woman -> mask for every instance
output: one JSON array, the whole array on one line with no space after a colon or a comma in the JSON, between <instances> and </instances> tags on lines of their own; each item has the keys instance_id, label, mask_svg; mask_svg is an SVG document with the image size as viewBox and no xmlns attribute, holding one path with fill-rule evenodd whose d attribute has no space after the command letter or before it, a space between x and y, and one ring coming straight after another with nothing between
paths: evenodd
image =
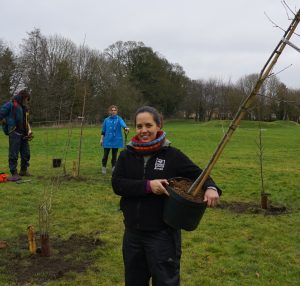
<instances>
[{"instance_id":1,"label":"woman","mask_svg":"<svg viewBox=\"0 0 300 286\"><path fill-rule=\"evenodd\" d=\"M102 174L106 174L106 167L110 149L112 150L112 157L111 161L112 167L112 172L114 169L117 158L118 148L123 148L124 144L122 134L122 128L124 128L125 132L128 133L129 129L124 121L121 117L117 115L118 109L116 105L111 105L108 110L110 115L105 119L103 123L102 128L100 143L104 148L104 154L102 160Z\"/></svg>"},{"instance_id":2,"label":"woman","mask_svg":"<svg viewBox=\"0 0 300 286\"><path fill-rule=\"evenodd\" d=\"M170 146L170 142L166 139L165 134L162 130L162 120L157 110L152 107L144 106L137 110L135 117L136 134L128 145L126 150L120 153L112 179L112 184L114 192L121 197L120 205L124 215L125 231L123 241L123 257L125 268L125 285L130 286L137 285L141 286L148 285L151 276L153 285L180 285L181 233L165 224L163 220L163 209L164 201L168 193L166 187L169 178L180 176L194 180L198 177L202 170L193 163L189 158L176 148ZM204 185L205 191L205 200L210 208L215 206L219 198L221 191L215 184L212 179L208 178Z\"/></svg>"}]
</instances>

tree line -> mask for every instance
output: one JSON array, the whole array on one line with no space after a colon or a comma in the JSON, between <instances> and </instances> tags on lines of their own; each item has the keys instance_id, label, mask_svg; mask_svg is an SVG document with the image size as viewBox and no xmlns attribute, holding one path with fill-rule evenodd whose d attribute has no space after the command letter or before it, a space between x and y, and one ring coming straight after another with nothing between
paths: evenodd
<instances>
[{"instance_id":1,"label":"tree line","mask_svg":"<svg viewBox=\"0 0 300 286\"><path fill-rule=\"evenodd\" d=\"M180 65L171 63L157 52L140 42L129 41L125 42L119 41L111 45L102 52L91 49L84 44L77 46L70 40L57 35L47 37L43 35L39 29L35 29L27 34L27 38L23 39L18 52L13 51L4 41L0 39L0 104L8 100L22 86L29 88L31 92L31 121L36 122L73 120L82 114L82 106L85 101L85 120L92 122L101 121L107 115L107 107L112 104L117 104L122 115L125 119L130 119L137 108L142 105L153 105L167 118L191 118L201 121L207 121L213 119L232 119L241 103L250 93L258 78L258 74L252 74L244 76L234 83L230 82L224 82L220 79L198 80L189 79ZM248 119L269 121L274 120L287 120L300 121L300 90L290 89L278 79L275 74L266 80L252 109L247 112Z\"/></svg>"}]
</instances>

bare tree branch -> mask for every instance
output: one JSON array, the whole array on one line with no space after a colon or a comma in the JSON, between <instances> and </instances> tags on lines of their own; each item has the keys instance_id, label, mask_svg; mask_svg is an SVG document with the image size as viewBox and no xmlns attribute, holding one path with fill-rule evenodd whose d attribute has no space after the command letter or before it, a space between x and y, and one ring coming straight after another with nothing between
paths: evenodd
<instances>
[{"instance_id":1,"label":"bare tree branch","mask_svg":"<svg viewBox=\"0 0 300 286\"><path fill-rule=\"evenodd\" d=\"M264 12L265 15L268 19L273 25L273 27L281 29L284 33L285 31L285 29L284 29L278 25L268 16L266 12Z\"/></svg>"},{"instance_id":2,"label":"bare tree branch","mask_svg":"<svg viewBox=\"0 0 300 286\"><path fill-rule=\"evenodd\" d=\"M287 69L291 67L293 64L290 64L290 65L284 68L276 73L273 72L268 75L268 78L275 76L276 76Z\"/></svg>"},{"instance_id":3,"label":"bare tree branch","mask_svg":"<svg viewBox=\"0 0 300 286\"><path fill-rule=\"evenodd\" d=\"M285 32L285 29L284 29L273 21L267 14L268 13L264 12L265 15L268 19L273 25L273 27L278 28L284 32ZM300 36L298 33L294 32L293 34L299 36ZM291 19L287 13L287 16L290 21ZM293 12L292 13L295 15Z\"/></svg>"},{"instance_id":4,"label":"bare tree branch","mask_svg":"<svg viewBox=\"0 0 300 286\"><path fill-rule=\"evenodd\" d=\"M268 96L264 94L257 93L257 95L262 96L260 97L265 97L278 102L288 103L289 104L296 103L296 101L290 101L278 99L271 96Z\"/></svg>"},{"instance_id":5,"label":"bare tree branch","mask_svg":"<svg viewBox=\"0 0 300 286\"><path fill-rule=\"evenodd\" d=\"M289 17L288 10L295 16L296 14L289 6L286 2L285 0L281 1L281 2L286 12L287 16L289 20L291 20L293 19Z\"/></svg>"}]
</instances>

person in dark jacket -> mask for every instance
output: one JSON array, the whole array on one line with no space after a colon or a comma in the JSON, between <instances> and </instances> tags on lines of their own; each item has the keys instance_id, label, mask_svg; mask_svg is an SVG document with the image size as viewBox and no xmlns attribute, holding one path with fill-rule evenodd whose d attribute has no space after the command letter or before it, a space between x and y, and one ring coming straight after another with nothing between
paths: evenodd
<instances>
[{"instance_id":1,"label":"person in dark jacket","mask_svg":"<svg viewBox=\"0 0 300 286\"><path fill-rule=\"evenodd\" d=\"M115 170L112 177L112 183L113 191L121 197L120 204L124 217L125 230L123 240L123 257L125 269L125 286L147 286L152 276L152 284L158 286L167 285L180 286L181 232L168 226L163 220L163 211L164 201L168 195L166 188L168 184L168 179L179 176L195 180L203 171L197 166L183 153L179 149L170 146L170 142L162 129L162 120L157 110L149 106L144 106L137 110L135 117L136 134L128 145L126 149L121 152L116 164ZM209 208L217 204L221 192L210 176L204 183L205 194L204 198Z\"/></svg>"},{"instance_id":2,"label":"person in dark jacket","mask_svg":"<svg viewBox=\"0 0 300 286\"><path fill-rule=\"evenodd\" d=\"M0 110L0 121L3 125L5 134L9 136L9 168L12 176L8 178L8 180L15 181L21 179L20 175L21 176L30 176L28 170L30 158L30 150L28 141L32 138L32 132L28 120L29 115L28 108L28 104L30 97L30 95L27 89L23 89L8 102L3 105ZM21 166L19 175L17 171L18 156L19 152L21 156Z\"/></svg>"},{"instance_id":3,"label":"person in dark jacket","mask_svg":"<svg viewBox=\"0 0 300 286\"><path fill-rule=\"evenodd\" d=\"M105 119L102 125L102 130L101 134L100 143L104 149L104 154L102 160L102 174L106 174L106 169L109 153L112 149L112 157L111 161L112 167L113 172L116 162L117 158L118 149L124 147L123 137L122 132L122 128L124 129L125 133L129 133L129 129L123 119L118 114L118 109L116 105L111 105L108 109L110 115Z\"/></svg>"}]
</instances>

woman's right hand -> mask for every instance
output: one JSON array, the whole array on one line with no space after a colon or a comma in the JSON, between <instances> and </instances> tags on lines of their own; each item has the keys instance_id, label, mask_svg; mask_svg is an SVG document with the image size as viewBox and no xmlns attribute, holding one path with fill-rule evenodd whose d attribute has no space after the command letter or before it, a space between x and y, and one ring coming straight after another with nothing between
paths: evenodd
<instances>
[{"instance_id":1,"label":"woman's right hand","mask_svg":"<svg viewBox=\"0 0 300 286\"><path fill-rule=\"evenodd\" d=\"M155 195L160 195L164 194L168 196L169 196L169 194L165 188L165 186L169 184L167 180L165 179L157 179L153 180L150 180L150 185L152 193L157 194Z\"/></svg>"}]
</instances>

